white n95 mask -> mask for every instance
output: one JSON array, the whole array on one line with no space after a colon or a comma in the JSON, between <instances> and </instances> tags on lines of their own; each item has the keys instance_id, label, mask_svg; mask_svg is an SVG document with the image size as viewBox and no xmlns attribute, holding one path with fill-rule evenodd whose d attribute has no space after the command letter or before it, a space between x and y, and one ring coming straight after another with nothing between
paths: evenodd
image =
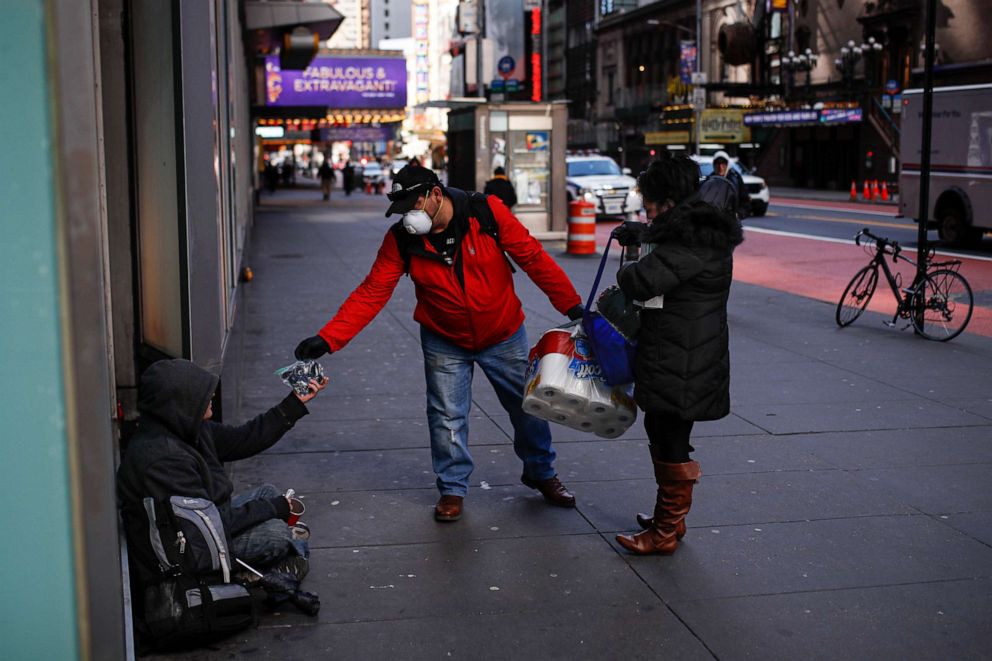
<instances>
[{"instance_id":1,"label":"white n95 mask","mask_svg":"<svg viewBox=\"0 0 992 661\"><path fill-rule=\"evenodd\" d=\"M402 225L407 232L413 235L425 235L429 233L432 227L432 220L425 210L415 209L404 214L402 220Z\"/></svg>"}]
</instances>

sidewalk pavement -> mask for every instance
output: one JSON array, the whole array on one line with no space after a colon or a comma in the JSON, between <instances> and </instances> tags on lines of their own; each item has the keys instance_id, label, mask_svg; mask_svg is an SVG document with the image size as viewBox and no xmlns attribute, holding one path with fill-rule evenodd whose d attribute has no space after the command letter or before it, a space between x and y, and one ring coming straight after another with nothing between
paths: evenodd
<instances>
[{"instance_id":1,"label":"sidewalk pavement","mask_svg":"<svg viewBox=\"0 0 992 661\"><path fill-rule=\"evenodd\" d=\"M476 468L462 521L437 524L430 513L437 498L428 447L422 363L411 283L404 277L386 309L347 348L321 361L332 383L288 437L264 454L231 466L239 489L270 482L304 495L313 551L306 588L320 593L323 608L315 619L291 610L264 616L260 625L212 648L176 658L369 659L848 658L976 659L990 657L992 597L992 339L966 334L945 345L884 328L874 312L843 331L833 324L834 305L738 281L731 292L732 414L723 420L698 424L692 437L703 472L683 543L673 557L632 557L617 546L613 535L633 529L635 511L651 511L654 482L641 420L617 441L554 427L559 475L578 498L576 510L554 508L519 483L521 467L511 448L509 420L482 375L475 379L471 442ZM247 261L256 276L245 288L224 373L227 419L239 421L275 403L286 392L272 370L291 362L296 342L317 330L365 275L387 227L385 198L358 194L321 203L316 190L263 196ZM522 272L517 274L518 292L525 305L530 341L563 319ZM585 295L591 286L598 259L564 256L562 242L545 244Z\"/></svg>"}]
</instances>

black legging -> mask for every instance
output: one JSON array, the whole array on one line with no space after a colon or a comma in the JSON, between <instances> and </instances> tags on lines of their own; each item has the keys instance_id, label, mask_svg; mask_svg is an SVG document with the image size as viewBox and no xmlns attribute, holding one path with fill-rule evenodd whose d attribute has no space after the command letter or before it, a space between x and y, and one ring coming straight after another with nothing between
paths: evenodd
<instances>
[{"instance_id":1,"label":"black legging","mask_svg":"<svg viewBox=\"0 0 992 661\"><path fill-rule=\"evenodd\" d=\"M689 453L695 449L688 443L694 421L685 421L676 416L649 412L644 414L644 425L651 445L655 447L661 461L668 463L685 463L690 461Z\"/></svg>"}]
</instances>

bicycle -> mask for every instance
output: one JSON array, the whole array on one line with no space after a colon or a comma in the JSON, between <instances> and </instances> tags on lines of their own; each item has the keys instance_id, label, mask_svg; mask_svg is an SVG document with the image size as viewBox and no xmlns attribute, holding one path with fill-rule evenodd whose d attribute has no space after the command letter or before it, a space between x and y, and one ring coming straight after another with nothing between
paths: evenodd
<instances>
[{"instance_id":1,"label":"bicycle","mask_svg":"<svg viewBox=\"0 0 992 661\"><path fill-rule=\"evenodd\" d=\"M927 255L925 275L910 287L902 288L901 273L893 273L885 259L886 255L891 256L893 263L902 260L916 267L917 263L901 254L902 248L897 242L873 235L867 227L854 235L856 245L862 246L862 237L873 240L873 244L865 243L866 252L872 256L870 263L857 272L845 289L836 309L836 323L842 328L848 326L861 316L875 292L881 268L897 302L897 309L891 321L883 322L890 327L895 327L899 318L907 319L914 328L915 332L927 339L935 341L949 341L961 333L970 321L973 310L973 294L967 280L958 273L961 264L960 260L933 262L935 251L931 248Z\"/></svg>"}]
</instances>

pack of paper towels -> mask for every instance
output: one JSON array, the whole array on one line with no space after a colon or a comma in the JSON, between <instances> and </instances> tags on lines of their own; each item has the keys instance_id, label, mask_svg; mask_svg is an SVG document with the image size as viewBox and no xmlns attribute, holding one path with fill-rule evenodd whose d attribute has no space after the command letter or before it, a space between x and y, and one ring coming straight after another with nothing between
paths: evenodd
<instances>
[{"instance_id":1,"label":"pack of paper towels","mask_svg":"<svg viewBox=\"0 0 992 661\"><path fill-rule=\"evenodd\" d=\"M522 407L526 412L537 417L606 438L617 438L636 421L636 406L632 398L632 385L614 387L607 384L578 327L576 330L556 329L547 330L531 350Z\"/></svg>"}]
</instances>

